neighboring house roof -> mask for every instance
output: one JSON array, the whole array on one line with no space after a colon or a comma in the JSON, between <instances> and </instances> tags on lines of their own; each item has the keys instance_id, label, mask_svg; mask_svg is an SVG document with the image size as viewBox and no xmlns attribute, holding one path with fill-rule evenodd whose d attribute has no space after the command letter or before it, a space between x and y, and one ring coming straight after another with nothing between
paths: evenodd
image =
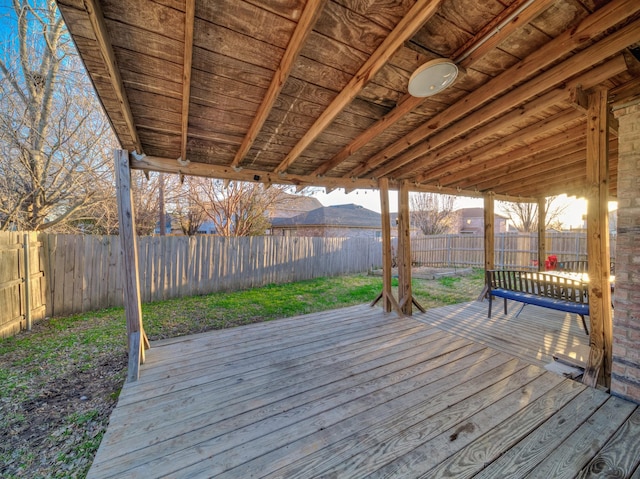
<instances>
[{"instance_id":1,"label":"neighboring house roof","mask_svg":"<svg viewBox=\"0 0 640 479\"><path fill-rule=\"evenodd\" d=\"M356 227L381 228L381 215L378 213L355 204L348 204L346 205L339 205L317 208L311 211L289 218L273 218L272 223L272 227L315 226L331 226Z\"/></svg>"},{"instance_id":2,"label":"neighboring house roof","mask_svg":"<svg viewBox=\"0 0 640 479\"><path fill-rule=\"evenodd\" d=\"M269 212L270 218L289 218L323 207L322 203L317 198L306 196L283 193L282 198L278 200L278 204Z\"/></svg>"},{"instance_id":3,"label":"neighboring house roof","mask_svg":"<svg viewBox=\"0 0 640 479\"><path fill-rule=\"evenodd\" d=\"M459 214L461 218L473 218L480 217L484 218L484 208L474 207L472 208L462 208L454 211ZM508 219L504 216L496 213L495 216L497 218L504 219Z\"/></svg>"}]
</instances>

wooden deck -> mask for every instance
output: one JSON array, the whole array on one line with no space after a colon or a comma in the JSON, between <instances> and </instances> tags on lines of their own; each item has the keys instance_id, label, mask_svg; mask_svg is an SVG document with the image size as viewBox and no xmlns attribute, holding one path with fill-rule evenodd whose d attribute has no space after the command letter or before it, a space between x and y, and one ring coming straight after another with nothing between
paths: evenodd
<instances>
[{"instance_id":1,"label":"wooden deck","mask_svg":"<svg viewBox=\"0 0 640 479\"><path fill-rule=\"evenodd\" d=\"M88 478L218 477L248 478L377 477L513 478L640 477L640 409L636 405L562 377L540 367L558 347L567 351L587 342L576 320L563 320L564 314L527 306L518 318L498 314L486 321L486 304L473 303L429 311L413 318L400 318L365 305L159 342L149 352L138 383L125 384ZM550 314L556 317L558 336L555 340L530 323L530 316L553 324ZM543 344L529 334L542 334Z\"/></svg>"}]
</instances>

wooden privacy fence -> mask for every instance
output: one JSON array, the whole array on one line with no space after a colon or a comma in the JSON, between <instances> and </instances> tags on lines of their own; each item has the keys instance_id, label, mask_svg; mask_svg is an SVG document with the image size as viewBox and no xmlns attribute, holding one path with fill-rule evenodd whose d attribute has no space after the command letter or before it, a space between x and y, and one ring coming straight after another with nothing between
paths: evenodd
<instances>
[{"instance_id":1,"label":"wooden privacy fence","mask_svg":"<svg viewBox=\"0 0 640 479\"><path fill-rule=\"evenodd\" d=\"M47 280L45 273L46 251L41 241L42 236L35 233L2 232L0 236L0 337L6 337L17 333L22 329L30 329L32 321L38 321L46 316Z\"/></svg>"},{"instance_id":2,"label":"wooden privacy fence","mask_svg":"<svg viewBox=\"0 0 640 479\"><path fill-rule=\"evenodd\" d=\"M229 238L209 236L173 237L140 237L138 242L142 301L146 302L212 292L234 290L319 277L361 272L382 265L381 242L367 238L329 238L276 236ZM39 233L0 232L0 337L9 336L26 327L30 320L36 321L46 316L60 316L123 305L120 241L117 236L52 235ZM412 259L415 264L447 267L484 266L483 236L473 235L441 235L412 238ZM537 255L537 234L496 234L496 268L533 268ZM557 254L559 261L586 260L586 237L584 233L549 233L547 237L547 254ZM615 252L615 236L611 237L611 250ZM27 268L29 281L24 281Z\"/></svg>"},{"instance_id":3,"label":"wooden privacy fence","mask_svg":"<svg viewBox=\"0 0 640 479\"><path fill-rule=\"evenodd\" d=\"M210 236L181 237L138 237L141 298L145 302L220 291L227 291L314 278L361 272L380 266L383 260L380 240L366 238L254 237L227 238ZM54 235L29 233L31 240L30 252L31 288L31 313L36 320L45 316L60 316L123 305L122 267L119 236ZM5 337L25 328L28 308L25 307L24 256L23 233L0 233L0 334Z\"/></svg>"},{"instance_id":4,"label":"wooden privacy fence","mask_svg":"<svg viewBox=\"0 0 640 479\"><path fill-rule=\"evenodd\" d=\"M445 267L471 266L484 267L484 238L480 235L459 234L455 235L440 235L412 238L412 259L414 264ZM537 233L500 233L495 236L495 267L503 269L534 268L537 260L538 242ZM546 247L547 255L555 254L560 262L564 261L587 260L586 234L577 232L551 232L546 234ZM610 238L612 255L615 251L615 233Z\"/></svg>"}]
</instances>

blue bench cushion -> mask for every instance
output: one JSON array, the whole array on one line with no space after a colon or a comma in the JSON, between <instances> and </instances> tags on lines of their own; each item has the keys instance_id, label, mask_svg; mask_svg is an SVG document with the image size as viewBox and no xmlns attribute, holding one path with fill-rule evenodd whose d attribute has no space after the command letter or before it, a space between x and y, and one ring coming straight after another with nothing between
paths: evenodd
<instances>
[{"instance_id":1,"label":"blue bench cushion","mask_svg":"<svg viewBox=\"0 0 640 479\"><path fill-rule=\"evenodd\" d=\"M533 294L514 291L503 289L491 289L490 292L491 295L529 304L581 315L589 315L589 307L588 303L579 303L557 299L550 298L539 296Z\"/></svg>"}]
</instances>

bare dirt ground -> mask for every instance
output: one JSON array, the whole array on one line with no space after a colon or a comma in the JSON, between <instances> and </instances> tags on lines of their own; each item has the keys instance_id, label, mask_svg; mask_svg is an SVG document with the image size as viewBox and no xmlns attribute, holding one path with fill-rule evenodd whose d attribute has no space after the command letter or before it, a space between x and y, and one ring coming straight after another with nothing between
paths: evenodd
<instances>
[{"instance_id":1,"label":"bare dirt ground","mask_svg":"<svg viewBox=\"0 0 640 479\"><path fill-rule=\"evenodd\" d=\"M0 355L1 380L3 392L0 397L0 475L3 479L18 478L70 478L85 477L103 433L123 383L126 364L126 352L123 348L119 350L107 350L95 353L89 368L84 361L62 361L52 358L37 365L29 364L29 352L22 347ZM36 325L31 335L36 333L46 325ZM21 370L22 374L12 372Z\"/></svg>"}]
</instances>

